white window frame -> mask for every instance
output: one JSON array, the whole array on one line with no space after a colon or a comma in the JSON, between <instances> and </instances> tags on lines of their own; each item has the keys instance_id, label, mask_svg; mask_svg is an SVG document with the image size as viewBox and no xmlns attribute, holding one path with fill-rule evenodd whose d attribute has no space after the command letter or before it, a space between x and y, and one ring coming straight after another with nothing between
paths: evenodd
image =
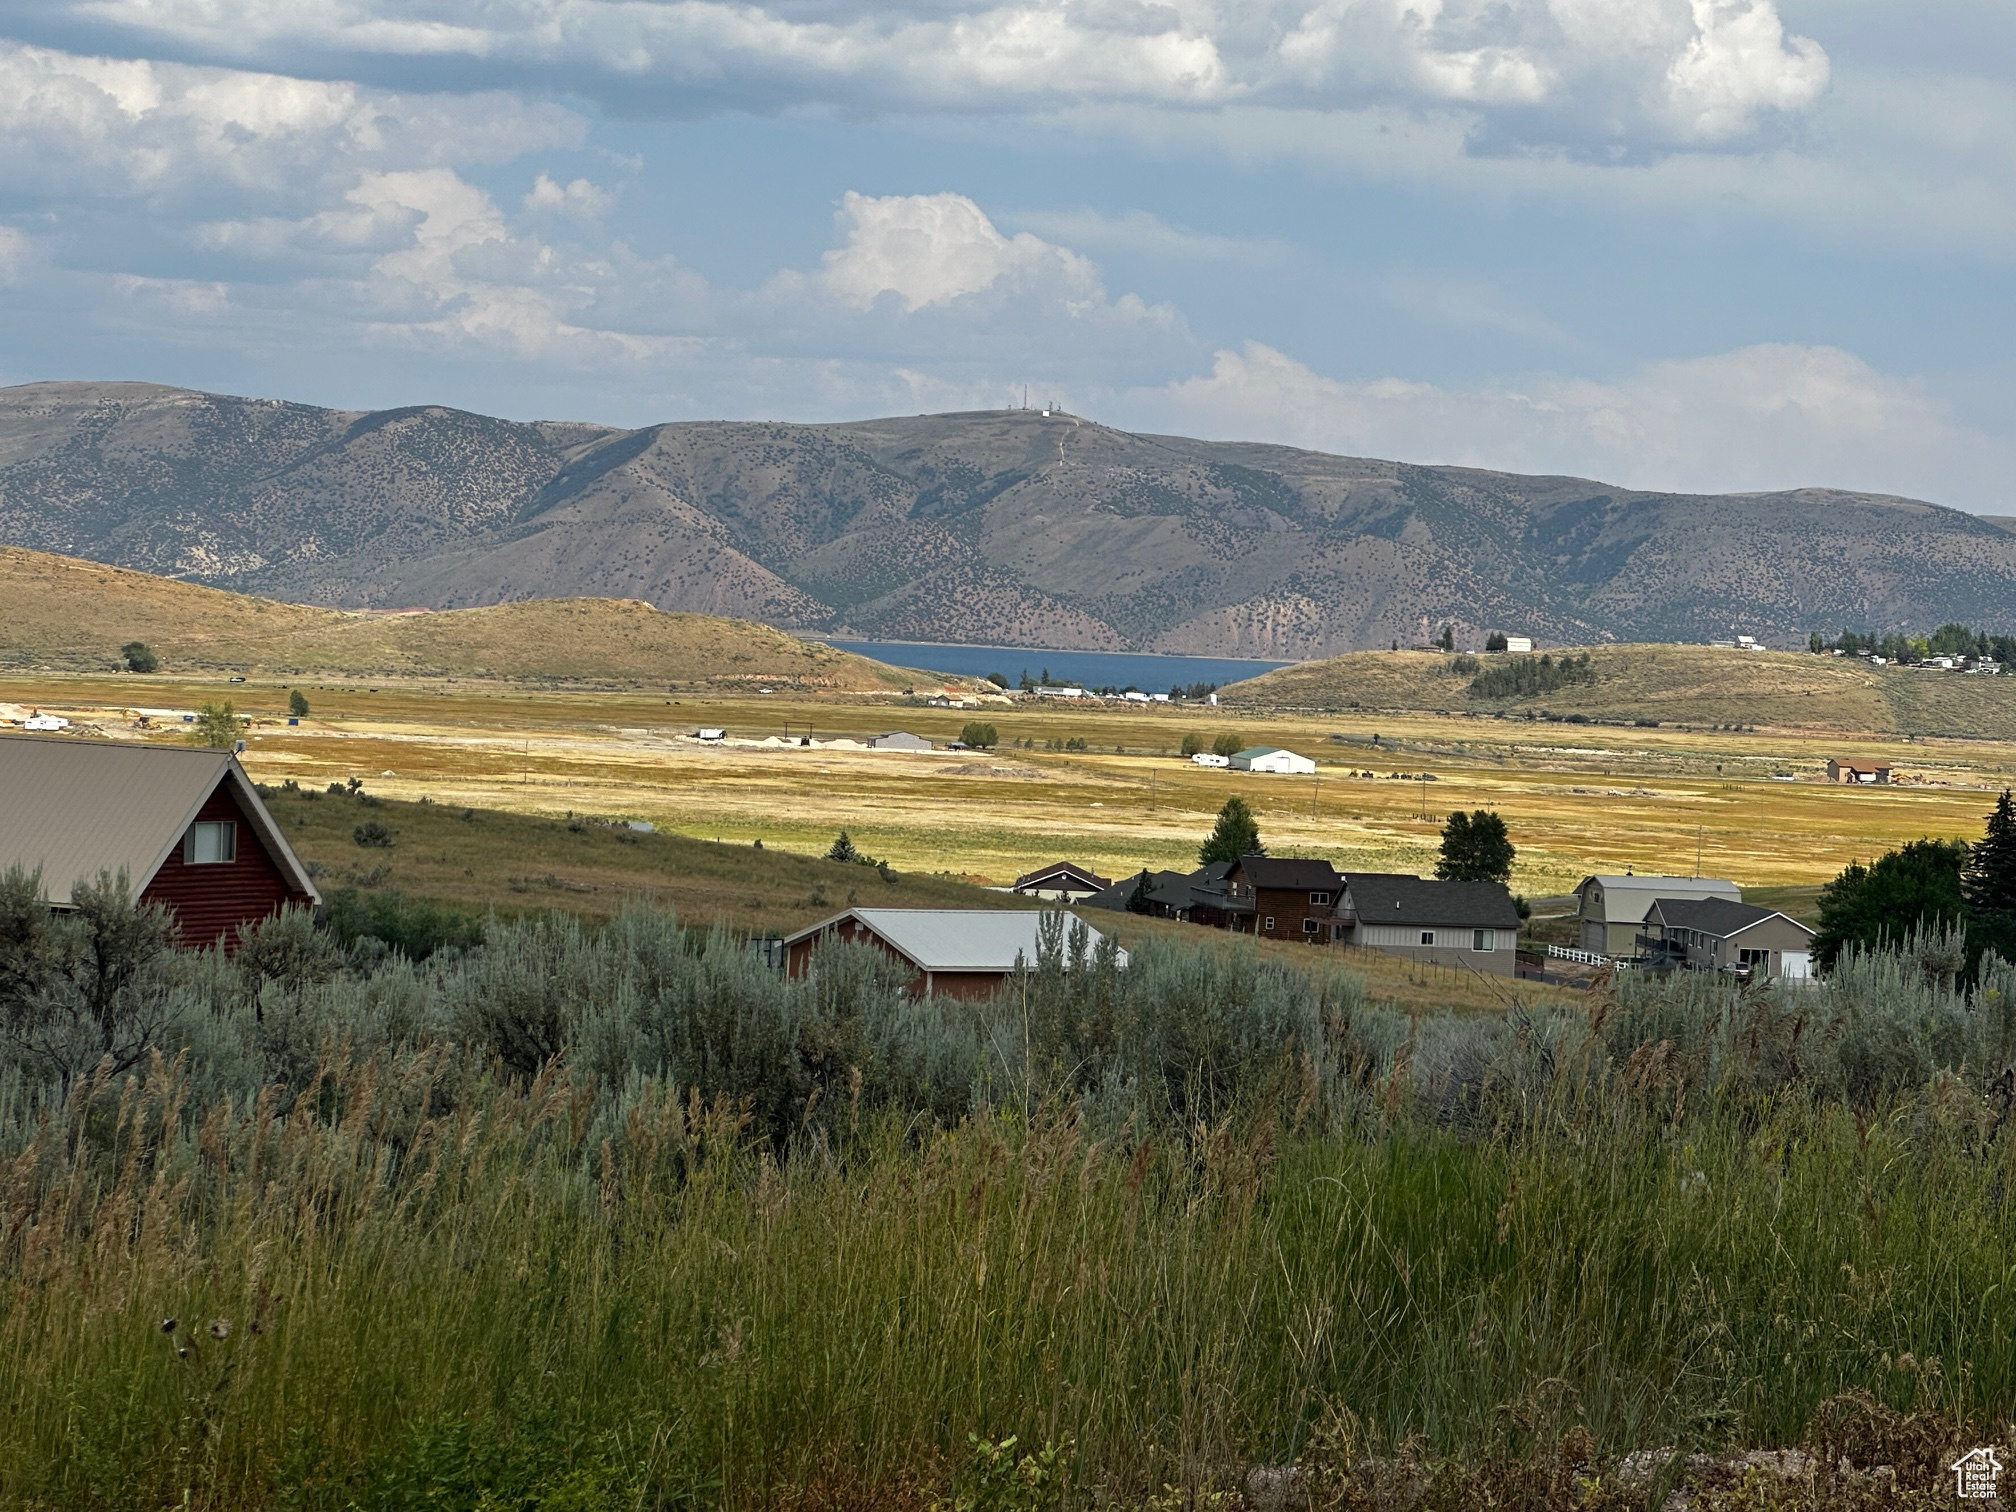
<instances>
[{"instance_id":1,"label":"white window frame","mask_svg":"<svg viewBox=\"0 0 2016 1512\"><path fill-rule=\"evenodd\" d=\"M1265 916L1264 923L1264 927L1267 932L1273 932L1275 929L1275 916Z\"/></svg>"},{"instance_id":2,"label":"white window frame","mask_svg":"<svg viewBox=\"0 0 2016 1512\"><path fill-rule=\"evenodd\" d=\"M236 858L236 837L237 825L235 821L199 821L192 824L185 835L183 847L183 862L188 865L233 864ZM200 834L214 843L206 846L199 838ZM218 853L207 855L200 854L204 849L213 849Z\"/></svg>"},{"instance_id":3,"label":"white window frame","mask_svg":"<svg viewBox=\"0 0 2016 1512\"><path fill-rule=\"evenodd\" d=\"M1305 918L1302 923L1303 932L1308 935L1316 935L1319 931L1320 926L1317 920L1313 918Z\"/></svg>"},{"instance_id":4,"label":"white window frame","mask_svg":"<svg viewBox=\"0 0 2016 1512\"><path fill-rule=\"evenodd\" d=\"M1327 906L1331 901L1329 893L1311 891L1310 896L1310 905L1315 906Z\"/></svg>"},{"instance_id":5,"label":"white window frame","mask_svg":"<svg viewBox=\"0 0 2016 1512\"><path fill-rule=\"evenodd\" d=\"M1436 943L1435 930L1421 930L1419 934L1419 945L1425 947L1433 947Z\"/></svg>"},{"instance_id":6,"label":"white window frame","mask_svg":"<svg viewBox=\"0 0 2016 1512\"><path fill-rule=\"evenodd\" d=\"M1479 953L1491 953L1496 951L1496 929L1473 929L1472 951Z\"/></svg>"}]
</instances>

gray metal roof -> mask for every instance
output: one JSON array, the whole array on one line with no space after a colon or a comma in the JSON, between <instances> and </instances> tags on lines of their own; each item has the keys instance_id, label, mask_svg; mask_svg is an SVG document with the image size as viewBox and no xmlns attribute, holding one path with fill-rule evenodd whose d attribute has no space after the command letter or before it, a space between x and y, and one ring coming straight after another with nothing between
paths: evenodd
<instances>
[{"instance_id":1,"label":"gray metal roof","mask_svg":"<svg viewBox=\"0 0 2016 1512\"><path fill-rule=\"evenodd\" d=\"M798 932L787 939L787 945L826 931L850 916L922 970L933 972L1005 972L1015 970L1018 958L1032 970L1038 958L1038 933L1042 910L918 909L854 908ZM1089 945L1096 947L1103 936L1091 929ZM1119 951L1119 965L1127 965L1128 952Z\"/></svg>"},{"instance_id":2,"label":"gray metal roof","mask_svg":"<svg viewBox=\"0 0 2016 1512\"><path fill-rule=\"evenodd\" d=\"M1597 874L1585 878L1576 890L1577 897L1584 897L1586 889L1593 883L1601 886L1603 893L1603 913L1600 921L1607 923L1638 923L1643 921L1653 902L1663 898L1694 899L1722 898L1732 902L1741 902L1741 890L1739 884L1726 879L1635 874Z\"/></svg>"},{"instance_id":3,"label":"gray metal roof","mask_svg":"<svg viewBox=\"0 0 2016 1512\"><path fill-rule=\"evenodd\" d=\"M221 782L232 782L240 804L276 863L298 889L319 902L319 894L232 754L218 750L61 737L0 735L0 871L17 865L40 873L51 904L69 906L73 883L124 869L136 893L144 888L180 841L197 812Z\"/></svg>"}]
</instances>

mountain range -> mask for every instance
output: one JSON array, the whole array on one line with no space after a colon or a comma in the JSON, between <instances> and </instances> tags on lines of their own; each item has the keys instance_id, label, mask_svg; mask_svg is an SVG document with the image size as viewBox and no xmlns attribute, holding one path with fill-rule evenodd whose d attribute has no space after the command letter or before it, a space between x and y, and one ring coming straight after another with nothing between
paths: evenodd
<instances>
[{"instance_id":1,"label":"mountain range","mask_svg":"<svg viewBox=\"0 0 2016 1512\"><path fill-rule=\"evenodd\" d=\"M2016 523L1895 497L1816 487L1769 494L1691 495L1630 490L1584 480L1351 458L1283 447L1125 433L1070 415L1011 409L821 425L688 421L627 430L582 423L506 421L434 405L359 413L134 383L40 383L0 389L0 541L274 597L333 606L460 608L535 598L610 596L810 632L892 639L1299 659L1423 640L1447 623L1467 645L1496 628L1559 643L1703 639L1742 632L1783 641L1815 628L1924 629L1950 619L2006 627L2016 596Z\"/></svg>"}]
</instances>

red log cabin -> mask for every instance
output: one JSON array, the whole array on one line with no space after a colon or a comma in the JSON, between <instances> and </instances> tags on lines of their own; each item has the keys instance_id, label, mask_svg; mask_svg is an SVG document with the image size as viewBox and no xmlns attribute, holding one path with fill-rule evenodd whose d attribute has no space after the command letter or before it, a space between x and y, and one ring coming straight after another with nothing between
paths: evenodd
<instances>
[{"instance_id":1,"label":"red log cabin","mask_svg":"<svg viewBox=\"0 0 2016 1512\"><path fill-rule=\"evenodd\" d=\"M0 736L0 872L15 867L39 872L51 908L68 909L77 882L123 872L139 900L163 904L172 912L184 947L235 949L240 930L291 905L315 906L320 895L234 755L224 751L71 738Z\"/></svg>"}]
</instances>

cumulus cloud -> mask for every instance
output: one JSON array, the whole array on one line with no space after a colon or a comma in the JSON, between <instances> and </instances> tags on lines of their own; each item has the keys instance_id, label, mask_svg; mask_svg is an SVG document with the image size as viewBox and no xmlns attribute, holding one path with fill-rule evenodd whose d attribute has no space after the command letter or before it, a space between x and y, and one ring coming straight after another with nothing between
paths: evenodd
<instances>
[{"instance_id":1,"label":"cumulus cloud","mask_svg":"<svg viewBox=\"0 0 2016 1512\"><path fill-rule=\"evenodd\" d=\"M1070 250L1050 244L1027 232L1005 237L972 199L953 193L873 198L849 191L838 215L845 241L825 254L815 285L840 302L864 309L890 295L907 311L939 305L1007 283L1026 288L1053 287L1066 297L1099 298L1098 276L1090 263Z\"/></svg>"},{"instance_id":2,"label":"cumulus cloud","mask_svg":"<svg viewBox=\"0 0 2016 1512\"><path fill-rule=\"evenodd\" d=\"M46 277L44 293L75 302L84 317L129 334L139 325L184 344L265 346L286 329L322 348L404 348L452 361L499 355L564 376L628 372L647 382L727 369L784 383L783 367L908 396L1002 388L1002 368L1035 379L1068 367L1105 382L1139 382L1195 362L1199 352L1179 314L1128 294L1110 295L1089 259L1028 232L1004 233L973 200L953 193L843 198L833 246L813 268L784 269L741 286L717 286L673 258L640 253L599 227L614 196L590 180L535 172L526 191L503 198L466 168L579 139L578 117L509 103L479 129L462 118L483 100L426 98L212 68L97 59L0 44L0 134L25 149L0 157L0 189L47 189L48 243L76 254ZM16 285L43 262L23 232L0 230L0 279Z\"/></svg>"},{"instance_id":3,"label":"cumulus cloud","mask_svg":"<svg viewBox=\"0 0 2016 1512\"><path fill-rule=\"evenodd\" d=\"M1765 490L1817 485L1899 493L1977 509L2001 502L2002 482L2016 462L2016 443L1970 429L1922 385L1883 374L1852 353L1829 346L1760 345L1698 358L1653 362L1612 381L1550 377L1527 383L1453 387L1396 379L1341 381L1322 376L1268 346L1252 343L1216 354L1210 373L1121 401L1138 422L1218 437L1282 441L1323 450L1536 473L1586 476L1637 488L1709 492Z\"/></svg>"},{"instance_id":4,"label":"cumulus cloud","mask_svg":"<svg viewBox=\"0 0 2016 1512\"><path fill-rule=\"evenodd\" d=\"M423 59L473 72L539 76L635 110L676 116L724 108L836 105L851 110L1017 110L1132 102L1186 110L1240 103L1328 109L1396 102L1464 105L1487 122L1481 138L1583 147L1600 140L1644 147L1738 141L1771 116L1805 110L1827 85L1828 58L1816 42L1787 33L1773 0L958 0L927 7L898 0L832 0L816 5L720 0L641 5L633 0L516 0L446 13L436 0L59 0L58 10L91 23L229 60L295 68L308 59L366 71Z\"/></svg>"},{"instance_id":5,"label":"cumulus cloud","mask_svg":"<svg viewBox=\"0 0 2016 1512\"><path fill-rule=\"evenodd\" d=\"M563 186L541 171L521 203L527 210L555 213L591 219L604 214L614 205L616 196L585 178L575 178Z\"/></svg>"},{"instance_id":6,"label":"cumulus cloud","mask_svg":"<svg viewBox=\"0 0 2016 1512\"><path fill-rule=\"evenodd\" d=\"M507 162L533 149L576 145L587 126L574 112L505 95L411 96L351 84L150 61L84 57L0 40L0 137L9 147L0 157L0 187L41 193L158 196L221 186L254 193L307 193L330 175L351 172L360 164L415 167L443 163Z\"/></svg>"}]
</instances>

